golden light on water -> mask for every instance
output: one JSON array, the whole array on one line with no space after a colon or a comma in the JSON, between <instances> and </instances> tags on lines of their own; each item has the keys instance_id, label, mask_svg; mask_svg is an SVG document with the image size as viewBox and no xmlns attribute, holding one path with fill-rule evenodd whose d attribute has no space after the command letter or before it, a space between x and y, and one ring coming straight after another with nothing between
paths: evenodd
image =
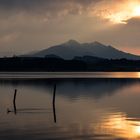
<instances>
[{"instance_id":1,"label":"golden light on water","mask_svg":"<svg viewBox=\"0 0 140 140\"><path fill-rule=\"evenodd\" d=\"M136 126L135 131L137 134L140 134L140 126Z\"/></svg>"},{"instance_id":2,"label":"golden light on water","mask_svg":"<svg viewBox=\"0 0 140 140\"><path fill-rule=\"evenodd\" d=\"M111 72L108 76L108 77L119 78L140 78L140 72Z\"/></svg>"},{"instance_id":3,"label":"golden light on water","mask_svg":"<svg viewBox=\"0 0 140 140\"><path fill-rule=\"evenodd\" d=\"M140 78L140 72L137 72L137 77Z\"/></svg>"},{"instance_id":4,"label":"golden light on water","mask_svg":"<svg viewBox=\"0 0 140 140\"><path fill-rule=\"evenodd\" d=\"M113 136L120 138L129 139L134 139L132 140L140 139L140 121L137 119L135 119L127 118L126 115L119 113L121 114L117 114L113 115L115 114L110 115L106 118L102 120L100 126L101 124L101 129L99 130L97 129L96 131L101 131L101 133L105 133L106 135L106 133Z\"/></svg>"}]
</instances>

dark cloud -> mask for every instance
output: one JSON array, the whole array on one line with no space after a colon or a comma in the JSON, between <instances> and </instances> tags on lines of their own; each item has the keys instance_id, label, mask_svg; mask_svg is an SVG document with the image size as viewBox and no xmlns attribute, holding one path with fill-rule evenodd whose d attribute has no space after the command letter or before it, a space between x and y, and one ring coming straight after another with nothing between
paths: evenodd
<instances>
[{"instance_id":1,"label":"dark cloud","mask_svg":"<svg viewBox=\"0 0 140 140\"><path fill-rule=\"evenodd\" d=\"M101 0L0 0L0 8L4 10L16 10L14 9L23 10L37 10L41 8L48 10L54 10L58 9L63 8L66 6L69 6L71 4L75 4L75 6L77 5L86 6L92 4L90 3L94 3L98 1L98 2Z\"/></svg>"},{"instance_id":2,"label":"dark cloud","mask_svg":"<svg viewBox=\"0 0 140 140\"><path fill-rule=\"evenodd\" d=\"M80 3L85 5L90 4L94 2L98 2L102 0L0 0L0 5L4 7L12 7L10 6L14 7L19 6L21 7L34 5L34 6L47 4L48 5L58 3L56 4L60 3L63 4L61 3L71 2Z\"/></svg>"},{"instance_id":3,"label":"dark cloud","mask_svg":"<svg viewBox=\"0 0 140 140\"><path fill-rule=\"evenodd\" d=\"M7 18L13 16L15 16L21 14L25 14L33 16L45 16L48 18L57 16L61 16L69 14L77 14L81 13L81 12L86 10L87 6L92 2L93 4L93 0L57 0L0 0L0 18Z\"/></svg>"}]
</instances>

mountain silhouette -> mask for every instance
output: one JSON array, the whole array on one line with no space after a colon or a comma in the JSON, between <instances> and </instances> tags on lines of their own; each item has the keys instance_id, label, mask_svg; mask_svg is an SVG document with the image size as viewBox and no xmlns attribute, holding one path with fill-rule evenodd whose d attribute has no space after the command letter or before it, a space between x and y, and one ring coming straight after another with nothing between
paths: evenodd
<instances>
[{"instance_id":1,"label":"mountain silhouette","mask_svg":"<svg viewBox=\"0 0 140 140\"><path fill-rule=\"evenodd\" d=\"M69 41L59 45L53 46L43 50L37 52L33 54L29 54L28 56L35 57L45 57L49 55L54 55L60 57L64 59L72 59L76 57L91 56L102 58L111 59L122 59L122 58L134 60L140 60L140 56L124 52L117 49L111 46L108 46L100 43L96 41L91 43L80 43L74 40L69 40Z\"/></svg>"}]
</instances>

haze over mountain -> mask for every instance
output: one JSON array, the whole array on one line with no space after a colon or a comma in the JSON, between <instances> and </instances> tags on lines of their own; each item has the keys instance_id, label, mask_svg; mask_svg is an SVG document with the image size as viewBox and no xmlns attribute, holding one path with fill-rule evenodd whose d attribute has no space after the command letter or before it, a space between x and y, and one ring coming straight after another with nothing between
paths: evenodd
<instances>
[{"instance_id":1,"label":"haze over mountain","mask_svg":"<svg viewBox=\"0 0 140 140\"><path fill-rule=\"evenodd\" d=\"M91 43L80 43L74 40L69 40L69 41L62 44L50 47L47 49L42 50L33 54L30 54L26 56L37 57L44 57L48 55L55 55L60 57L64 59L73 59L75 57L92 56L101 58L114 59L121 59L123 58L136 60L140 59L140 56L124 52L117 49L111 46L107 46L100 43L96 41Z\"/></svg>"}]
</instances>

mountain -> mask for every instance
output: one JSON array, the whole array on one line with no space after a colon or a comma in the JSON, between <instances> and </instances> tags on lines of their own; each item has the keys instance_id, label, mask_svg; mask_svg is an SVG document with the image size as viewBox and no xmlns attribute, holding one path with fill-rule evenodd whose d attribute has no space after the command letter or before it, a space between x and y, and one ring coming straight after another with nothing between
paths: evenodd
<instances>
[{"instance_id":1,"label":"mountain","mask_svg":"<svg viewBox=\"0 0 140 140\"><path fill-rule=\"evenodd\" d=\"M54 55L60 57L64 59L72 59L76 57L91 56L102 58L111 59L123 59L121 58L136 60L140 60L140 56L124 52L117 49L111 46L107 46L100 43L96 41L91 43L80 43L74 40L69 40L68 42L58 45L50 47L47 49L42 50L33 54L27 56L38 57L45 57L49 55Z\"/></svg>"}]
</instances>

